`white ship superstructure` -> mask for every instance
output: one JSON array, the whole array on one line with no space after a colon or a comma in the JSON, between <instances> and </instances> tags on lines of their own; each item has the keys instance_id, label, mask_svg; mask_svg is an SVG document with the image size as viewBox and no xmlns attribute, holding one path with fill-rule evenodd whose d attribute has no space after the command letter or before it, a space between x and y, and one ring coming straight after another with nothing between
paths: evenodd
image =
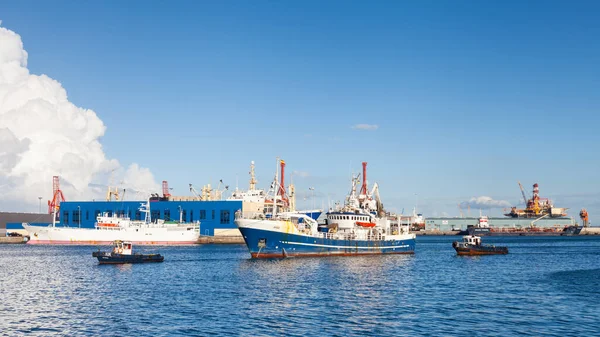
<instances>
[{"instance_id":1,"label":"white ship superstructure","mask_svg":"<svg viewBox=\"0 0 600 337\"><path fill-rule=\"evenodd\" d=\"M150 200L142 204L139 210L146 215L144 220L132 220L128 217L106 212L98 216L95 228L58 227L55 221L49 226L35 226L23 223L24 228L30 237L29 244L71 244L88 245L110 244L116 240L130 241L139 245L170 245L193 244L197 243L200 231L200 222L187 223L181 222L181 213L179 222L167 222L161 219L152 220L150 214ZM55 213L53 219L57 219Z\"/></svg>"}]
</instances>

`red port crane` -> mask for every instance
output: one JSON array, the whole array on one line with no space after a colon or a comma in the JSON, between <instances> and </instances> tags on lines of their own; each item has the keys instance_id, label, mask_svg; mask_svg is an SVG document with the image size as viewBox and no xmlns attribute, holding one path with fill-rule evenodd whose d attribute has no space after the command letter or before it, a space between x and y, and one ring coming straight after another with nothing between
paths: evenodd
<instances>
[{"instance_id":1,"label":"red port crane","mask_svg":"<svg viewBox=\"0 0 600 337\"><path fill-rule=\"evenodd\" d=\"M169 192L168 182L165 180L166 181L162 181L163 196L164 198L168 198L172 195Z\"/></svg>"},{"instance_id":2,"label":"red port crane","mask_svg":"<svg viewBox=\"0 0 600 337\"><path fill-rule=\"evenodd\" d=\"M66 200L65 199L62 190L60 189L59 176L53 176L53 197L51 201L49 199L48 204L49 208L48 209L48 213L51 214L56 210L57 215L57 219L59 216L60 203Z\"/></svg>"}]
</instances>

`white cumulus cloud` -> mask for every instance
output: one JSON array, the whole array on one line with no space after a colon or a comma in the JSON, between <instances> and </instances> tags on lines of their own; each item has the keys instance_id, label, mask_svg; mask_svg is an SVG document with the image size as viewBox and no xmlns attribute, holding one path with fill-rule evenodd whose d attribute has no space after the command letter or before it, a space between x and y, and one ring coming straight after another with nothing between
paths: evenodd
<instances>
[{"instance_id":1,"label":"white cumulus cloud","mask_svg":"<svg viewBox=\"0 0 600 337\"><path fill-rule=\"evenodd\" d=\"M98 198L97 189L90 188L90 184L97 180L107 183L108 173L112 171L121 172L122 177L116 178L135 189L158 191L159 187L150 171L132 163L127 169L123 168L117 160L106 158L99 140L104 135L106 127L94 111L76 106L68 100L67 93L59 82L45 75L30 74L27 65L28 53L24 50L21 37L13 31L0 27L0 185L2 189L0 196L0 203L5 209L7 205L37 205L37 197L51 198L52 188L52 176L56 175L60 176L62 188L66 198L72 200Z\"/></svg>"},{"instance_id":2,"label":"white cumulus cloud","mask_svg":"<svg viewBox=\"0 0 600 337\"><path fill-rule=\"evenodd\" d=\"M352 129L363 130L376 130L378 129L378 125L372 124L357 124L352 126Z\"/></svg>"},{"instance_id":3,"label":"white cumulus cloud","mask_svg":"<svg viewBox=\"0 0 600 337\"><path fill-rule=\"evenodd\" d=\"M474 197L469 200L460 203L461 208L465 208L469 207L475 209L481 209L504 208L512 206L508 201L502 200L495 200L488 196L481 196L477 197Z\"/></svg>"}]
</instances>

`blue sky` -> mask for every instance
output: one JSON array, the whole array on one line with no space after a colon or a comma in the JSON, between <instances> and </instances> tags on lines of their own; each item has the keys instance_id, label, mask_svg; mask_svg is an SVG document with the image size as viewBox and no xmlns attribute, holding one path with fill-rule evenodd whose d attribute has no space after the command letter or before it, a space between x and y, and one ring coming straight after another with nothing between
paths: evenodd
<instances>
[{"instance_id":1,"label":"blue sky","mask_svg":"<svg viewBox=\"0 0 600 337\"><path fill-rule=\"evenodd\" d=\"M276 156L286 159L288 171L302 171L294 179L300 193L315 185L319 204L329 196L340 200L348 190L350 171L359 172L361 161L369 161L369 182L378 181L385 206L399 210L412 208L418 193L419 206L426 215L458 215L457 203L482 195L515 203L521 201L517 181L521 181L529 193L534 182L539 182L542 196L549 196L576 216L581 206L590 209L592 224L600 211L598 133L600 102L600 21L600 3L593 1L411 1L350 2L346 1L178 1L174 2L118 1L0 2L1 25L19 34L29 55L28 68L34 74L45 74L62 83L74 105L94 110L108 128L101 141L108 157L150 168L157 180L168 180L176 194L188 194L187 183L200 185L222 179L233 187L238 175L241 187L247 187L248 162L255 160L260 182L266 187L273 174ZM374 131L352 128L359 124L378 125ZM492 209L489 214L498 215L502 209Z\"/></svg>"}]
</instances>

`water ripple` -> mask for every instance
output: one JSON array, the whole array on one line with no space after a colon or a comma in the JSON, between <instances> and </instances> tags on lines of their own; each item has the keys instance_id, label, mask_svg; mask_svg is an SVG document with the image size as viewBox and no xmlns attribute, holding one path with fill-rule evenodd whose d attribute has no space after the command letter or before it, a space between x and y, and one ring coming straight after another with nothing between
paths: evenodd
<instances>
[{"instance_id":1,"label":"water ripple","mask_svg":"<svg viewBox=\"0 0 600 337\"><path fill-rule=\"evenodd\" d=\"M263 336L384 336L407 335L448 336L457 335L494 336L524 335L565 336L597 335L600 289L600 238L588 237L547 238L507 237L488 238L490 243L509 245L511 254L505 256L457 257L451 248L452 237L420 237L415 256L339 257L251 261L244 246L209 246L142 248L146 251L159 251L167 257L162 264L100 266L91 256L91 247L0 245L0 283L2 291L0 335L64 336L96 336L131 335L138 336L205 336L220 335Z\"/></svg>"}]
</instances>

